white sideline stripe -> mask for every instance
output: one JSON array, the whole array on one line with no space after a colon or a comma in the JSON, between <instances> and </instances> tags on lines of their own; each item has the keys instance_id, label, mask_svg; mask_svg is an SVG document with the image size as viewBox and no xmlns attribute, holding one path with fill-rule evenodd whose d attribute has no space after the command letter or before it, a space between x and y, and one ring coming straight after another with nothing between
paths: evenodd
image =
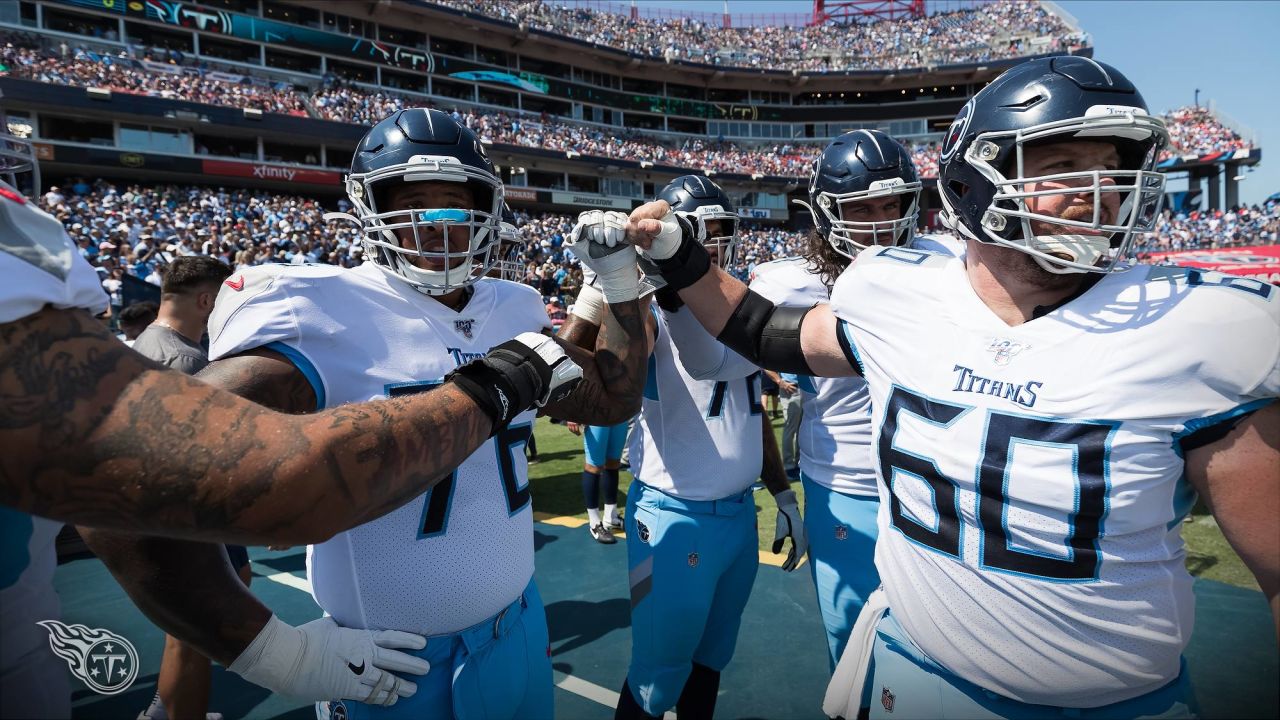
<instances>
[{"instance_id":1,"label":"white sideline stripe","mask_svg":"<svg viewBox=\"0 0 1280 720\"><path fill-rule=\"evenodd\" d=\"M559 671L555 671L556 686L560 688L610 708L616 708L620 694L607 688ZM676 713L668 711L664 715L664 720L676 720Z\"/></svg>"},{"instance_id":2,"label":"white sideline stripe","mask_svg":"<svg viewBox=\"0 0 1280 720\"><path fill-rule=\"evenodd\" d=\"M310 583L306 578L297 576L287 572L278 572L275 569L257 562L251 562L251 566L255 573L261 575L264 579L278 583L310 594L312 590Z\"/></svg>"}]
</instances>

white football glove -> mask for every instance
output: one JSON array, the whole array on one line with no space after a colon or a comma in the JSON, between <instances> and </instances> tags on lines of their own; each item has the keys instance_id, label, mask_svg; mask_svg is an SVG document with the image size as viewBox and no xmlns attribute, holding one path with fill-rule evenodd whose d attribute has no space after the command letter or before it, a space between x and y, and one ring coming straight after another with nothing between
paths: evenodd
<instances>
[{"instance_id":1,"label":"white football glove","mask_svg":"<svg viewBox=\"0 0 1280 720\"><path fill-rule=\"evenodd\" d=\"M619 303L637 299L639 295L639 274L636 263L637 255L635 248L624 241L628 219L627 215L616 211L589 210L581 213L566 245L586 268L597 275L595 283L608 303Z\"/></svg>"},{"instance_id":2,"label":"white football glove","mask_svg":"<svg viewBox=\"0 0 1280 720\"><path fill-rule=\"evenodd\" d=\"M807 535L798 506L795 491L787 490L773 495L778 508L775 537L771 551L776 554L780 553L786 538L791 537L792 544L782 568L789 572L799 566L807 551Z\"/></svg>"},{"instance_id":3,"label":"white football glove","mask_svg":"<svg viewBox=\"0 0 1280 720\"><path fill-rule=\"evenodd\" d=\"M312 701L347 699L375 705L391 706L401 697L412 697L416 692L417 684L392 673L423 675L431 668L427 661L390 648L423 649L427 640L419 635L393 630L376 631L342 628L330 617L324 617L295 628L273 615L264 628L228 669L249 681L280 694Z\"/></svg>"}]
</instances>

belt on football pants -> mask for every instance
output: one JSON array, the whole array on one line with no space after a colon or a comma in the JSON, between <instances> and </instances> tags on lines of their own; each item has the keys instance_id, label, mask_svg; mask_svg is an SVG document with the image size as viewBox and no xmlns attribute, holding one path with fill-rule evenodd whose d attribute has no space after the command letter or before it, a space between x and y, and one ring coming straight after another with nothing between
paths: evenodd
<instances>
[{"instance_id":1,"label":"belt on football pants","mask_svg":"<svg viewBox=\"0 0 1280 720\"><path fill-rule=\"evenodd\" d=\"M867 599L851 631L849 639L827 688L823 703L823 711L829 718L852 718L858 715L873 651L877 627L888 607L887 596L882 587L875 590Z\"/></svg>"},{"instance_id":2,"label":"belt on football pants","mask_svg":"<svg viewBox=\"0 0 1280 720\"><path fill-rule=\"evenodd\" d=\"M657 494L657 506L661 509L673 509L695 514L729 516L738 515L748 504L754 513L754 502L747 503L752 497L754 489L754 484L739 493L715 500L691 500L679 498L651 486L641 483L646 492L651 491Z\"/></svg>"},{"instance_id":3,"label":"belt on football pants","mask_svg":"<svg viewBox=\"0 0 1280 720\"><path fill-rule=\"evenodd\" d=\"M456 637L460 639L470 653L474 654L496 640L505 636L513 629L522 616L528 603L523 592L518 598L494 616L459 632L427 637L428 642L441 639Z\"/></svg>"}]
</instances>

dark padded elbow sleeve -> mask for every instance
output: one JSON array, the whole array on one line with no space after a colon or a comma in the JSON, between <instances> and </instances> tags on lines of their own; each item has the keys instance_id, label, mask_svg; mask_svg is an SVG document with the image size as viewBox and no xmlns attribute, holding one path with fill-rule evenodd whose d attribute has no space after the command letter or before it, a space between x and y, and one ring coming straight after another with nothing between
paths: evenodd
<instances>
[{"instance_id":1,"label":"dark padded elbow sleeve","mask_svg":"<svg viewBox=\"0 0 1280 720\"><path fill-rule=\"evenodd\" d=\"M771 370L812 376L813 372L805 360L801 349L800 332L803 319L812 307L779 307L750 289L732 314L717 339L728 347L759 366Z\"/></svg>"}]
</instances>

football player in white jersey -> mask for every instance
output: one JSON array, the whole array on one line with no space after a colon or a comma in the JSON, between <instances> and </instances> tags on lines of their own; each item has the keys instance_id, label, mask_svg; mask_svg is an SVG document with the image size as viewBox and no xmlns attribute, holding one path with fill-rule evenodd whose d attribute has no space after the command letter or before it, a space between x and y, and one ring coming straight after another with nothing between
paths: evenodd
<instances>
[{"instance_id":1,"label":"football player in white jersey","mask_svg":"<svg viewBox=\"0 0 1280 720\"><path fill-rule=\"evenodd\" d=\"M659 716L674 706L681 717L710 718L714 710L721 672L732 657L741 619L758 567L758 545L752 489L762 470L762 417L758 367L710 337L687 310L681 310L678 295L657 290L658 320L641 413L630 441L630 463L636 480L629 488L625 519L630 573L632 657L615 716L626 719ZM721 264L730 263L736 239L737 213L722 189L703 176L689 175L672 180L658 196L695 229L696 241ZM794 541L790 566L798 564L805 544L796 499L779 465L764 477L780 508L779 525L788 529ZM627 219L619 213L591 211L582 214L572 236L618 241ZM566 328L573 334L582 308L590 308L591 289L575 303L575 320Z\"/></svg>"},{"instance_id":2,"label":"football player in white jersey","mask_svg":"<svg viewBox=\"0 0 1280 720\"><path fill-rule=\"evenodd\" d=\"M106 299L95 274L55 219L41 211L16 188L39 189L39 181L24 181L39 168L30 143L9 135L0 112L0 330L0 503L0 637L0 717L66 717L71 714L66 669L37 620L57 620L60 611L51 580L56 563L54 544L62 520L207 539L255 543L317 541L398 506L430 487L492 433L494 413L451 384L435 395L336 409L303 419L279 414L151 363L122 345L92 316L106 308ZM232 584L233 595L207 596L189 591L180 574L147 577L178 610L143 604L143 609L161 627L223 663L253 669L252 679L272 691L312 698L342 696L388 704L415 691L414 684L392 673L423 674L428 664L390 648L423 647L424 638L407 633L343 629L324 619L296 628L281 623L247 591ZM513 408L531 407L572 380L531 350L522 360L487 359L506 374ZM242 608L232 622L209 623L210 611L237 600ZM225 560L205 570L235 578ZM451 433L455 444L444 449L434 446L441 433Z\"/></svg>"},{"instance_id":3,"label":"football player in white jersey","mask_svg":"<svg viewBox=\"0 0 1280 720\"><path fill-rule=\"evenodd\" d=\"M551 717L553 691L545 615L534 583L531 496L523 450L535 413L505 401L502 386L475 372L471 362L492 347L534 337L558 349L556 341L538 334L550 324L534 289L487 276L497 255L503 186L473 133L441 111L412 108L395 113L372 128L357 147L347 185L355 216L343 216L360 225L369 262L350 270L327 266L262 266L230 278L210 319L210 364L200 378L273 407L300 413L376 397L429 393L449 377L482 401L505 408L491 439L431 491L398 510L308 549L308 573L316 601L338 626L374 630L391 629L427 636L426 649L414 653L434 666L413 695L389 709L335 700L320 704L321 716L372 717L421 716ZM558 416L593 422L615 422L636 412L645 374L644 315L637 300L639 283L634 249L622 246L631 255L622 288L602 272L609 309L595 356L571 349L583 359L587 377L572 393L544 405Z\"/></svg>"},{"instance_id":4,"label":"football player in white jersey","mask_svg":"<svg viewBox=\"0 0 1280 720\"><path fill-rule=\"evenodd\" d=\"M898 247L868 249L835 283L831 304L807 309L777 307L714 267L684 224L659 202L636 209L627 236L644 247L706 328L739 352L769 368L823 376L863 375L871 392L881 509L875 559L885 591L869 598L828 691L827 713L852 716L862 695L868 647L874 647L871 717L1113 717L1190 715L1192 699L1181 654L1192 632L1193 597L1179 528L1198 493L1257 580L1275 615L1280 608L1280 549L1273 536L1280 467L1280 291L1264 283L1195 270L1127 264L1133 241L1153 226L1165 184L1154 163L1169 136L1130 81L1116 69L1083 57L1053 57L1017 65L981 91L960 111L942 147L940 185L949 225L968 239L965 261Z\"/></svg>"},{"instance_id":5,"label":"football player in white jersey","mask_svg":"<svg viewBox=\"0 0 1280 720\"><path fill-rule=\"evenodd\" d=\"M806 493L804 520L809 540L810 565L828 643L830 663L833 670L866 598L881 584L873 563L879 501L871 452L871 398L862 377L820 378L799 376L802 416L799 433L801 479ZM831 286L858 253L871 246L916 246L920 182L908 151L889 136L874 129L847 132L832 141L818 158L810 181L808 205L816 224L803 257L782 259L756 266L750 289L776 304L806 308L830 301Z\"/></svg>"}]
</instances>

